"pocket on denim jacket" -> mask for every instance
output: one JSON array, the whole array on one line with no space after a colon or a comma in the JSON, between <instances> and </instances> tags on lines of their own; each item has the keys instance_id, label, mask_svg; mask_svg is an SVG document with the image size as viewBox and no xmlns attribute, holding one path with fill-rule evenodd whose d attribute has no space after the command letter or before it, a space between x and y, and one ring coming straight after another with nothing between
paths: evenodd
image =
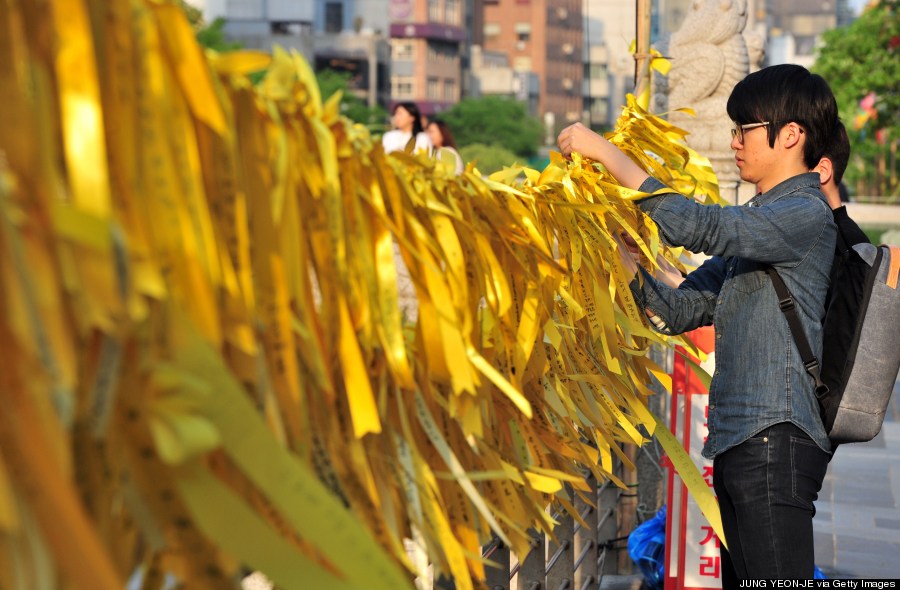
<instances>
[{"instance_id":1,"label":"pocket on denim jacket","mask_svg":"<svg viewBox=\"0 0 900 590\"><path fill-rule=\"evenodd\" d=\"M762 287L768 279L762 265L756 262L744 259L739 259L736 263L735 270L732 279L732 284L737 291L745 293L750 293L754 292Z\"/></svg>"}]
</instances>

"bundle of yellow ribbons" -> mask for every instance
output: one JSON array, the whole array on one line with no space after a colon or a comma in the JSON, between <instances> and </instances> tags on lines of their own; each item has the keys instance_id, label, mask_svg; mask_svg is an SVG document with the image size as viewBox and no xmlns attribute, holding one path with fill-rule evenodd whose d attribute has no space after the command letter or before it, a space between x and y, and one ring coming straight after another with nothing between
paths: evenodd
<instances>
[{"instance_id":1,"label":"bundle of yellow ribbons","mask_svg":"<svg viewBox=\"0 0 900 590\"><path fill-rule=\"evenodd\" d=\"M340 117L337 96L323 102L309 66L297 54L203 53L177 4L152 0L0 0L0 406L0 588L120 589L130 577L149 590L176 579L192 589L233 587L246 567L262 571L281 588L402 588L418 573L404 550L404 539L415 539L436 569L468 589L485 575L478 547L495 533L523 556L529 549L528 527L552 531L548 503L573 513L571 494L585 491L584 470L609 479L622 442L641 444L657 423L644 404L651 379L668 379L646 356L651 343L673 344L649 330L629 291L614 236L630 234L651 266L663 251L654 225L629 202L637 197L591 161L554 159L544 171L513 167L486 179L471 165L462 175L424 155L385 154L365 130ZM684 133L630 103L611 138L658 177L687 194L717 195L710 165L681 142ZM398 272L409 273L416 304L415 319L399 305ZM246 74L266 68L264 80L253 85Z\"/></svg>"}]
</instances>

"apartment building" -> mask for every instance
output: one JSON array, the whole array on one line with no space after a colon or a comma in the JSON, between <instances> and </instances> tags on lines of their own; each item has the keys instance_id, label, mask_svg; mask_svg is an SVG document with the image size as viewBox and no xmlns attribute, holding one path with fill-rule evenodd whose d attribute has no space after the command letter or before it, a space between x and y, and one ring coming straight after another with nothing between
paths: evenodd
<instances>
[{"instance_id":1,"label":"apartment building","mask_svg":"<svg viewBox=\"0 0 900 590\"><path fill-rule=\"evenodd\" d=\"M471 62L472 94L478 96L500 96L514 99L524 104L527 113L532 116L538 117L538 103L540 87L540 83L536 75L530 71L515 70L511 67L509 56L503 52L496 52L484 51L480 45L471 45Z\"/></svg>"},{"instance_id":2,"label":"apartment building","mask_svg":"<svg viewBox=\"0 0 900 590\"><path fill-rule=\"evenodd\" d=\"M539 81L538 112L547 126L557 130L570 123L582 119L583 103L583 60L582 49L583 33L582 0L484 0L483 49L487 52L505 53L509 58L513 70L519 72L533 72Z\"/></svg>"},{"instance_id":3,"label":"apartment building","mask_svg":"<svg viewBox=\"0 0 900 590\"><path fill-rule=\"evenodd\" d=\"M769 65L784 63L794 63L809 67L815 62L815 51L819 44L823 32L837 27L840 19L841 23L847 23L849 10L846 2L841 1L837 2L825 0L765 0L765 19L769 32L767 51L767 61Z\"/></svg>"},{"instance_id":4,"label":"apartment building","mask_svg":"<svg viewBox=\"0 0 900 590\"><path fill-rule=\"evenodd\" d=\"M210 20L220 17L225 19L224 33L231 40L239 42L246 47L269 50L275 45L299 51L310 63L314 58L313 23L316 8L310 3L285 0L210 0L201 4L206 18Z\"/></svg>"},{"instance_id":5,"label":"apartment building","mask_svg":"<svg viewBox=\"0 0 900 590\"><path fill-rule=\"evenodd\" d=\"M590 88L586 90L585 105L590 123L596 127L612 127L625 102L626 93L633 92L635 65L630 46L636 35L636 13L634 3L624 3L618 0L584 0L583 9L585 17L585 60Z\"/></svg>"},{"instance_id":6,"label":"apartment building","mask_svg":"<svg viewBox=\"0 0 900 590\"><path fill-rule=\"evenodd\" d=\"M329 68L349 74L349 90L371 105L388 103L390 90L389 78L390 62L388 0L217 0L206 5L208 18L221 16L226 19L225 33L230 39L241 42L247 47L270 51L276 45L286 49L296 49L317 69Z\"/></svg>"},{"instance_id":7,"label":"apartment building","mask_svg":"<svg viewBox=\"0 0 900 590\"><path fill-rule=\"evenodd\" d=\"M463 0L389 0L391 59L391 106L399 102L409 101L416 102L423 114L430 116L445 110L460 100L463 86L462 62L466 54L469 36L465 27L467 2Z\"/></svg>"},{"instance_id":8,"label":"apartment building","mask_svg":"<svg viewBox=\"0 0 900 590\"><path fill-rule=\"evenodd\" d=\"M583 123L593 128L598 129L611 127L615 115L610 108L610 86L609 53L608 47L602 41L595 44L586 42L584 49L583 112Z\"/></svg>"},{"instance_id":9,"label":"apartment building","mask_svg":"<svg viewBox=\"0 0 900 590\"><path fill-rule=\"evenodd\" d=\"M390 97L390 59L389 22L386 0L315 0L315 65L316 70L329 69L349 73L349 88L362 98L366 99L369 105L387 104Z\"/></svg>"}]
</instances>

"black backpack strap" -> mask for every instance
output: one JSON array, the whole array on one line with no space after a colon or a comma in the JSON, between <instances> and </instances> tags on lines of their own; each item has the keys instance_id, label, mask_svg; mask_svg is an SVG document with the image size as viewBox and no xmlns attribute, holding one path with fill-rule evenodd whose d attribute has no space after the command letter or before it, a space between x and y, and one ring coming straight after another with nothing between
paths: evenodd
<instances>
[{"instance_id":1,"label":"black backpack strap","mask_svg":"<svg viewBox=\"0 0 900 590\"><path fill-rule=\"evenodd\" d=\"M776 270L771 266L767 266L765 270L771 279L779 300L779 307L786 318L791 332L807 372L814 378L816 386L816 396L821 397L827 394L830 389L821 381L820 372L820 363L813 353L806 336L797 310L793 296Z\"/></svg>"}]
</instances>

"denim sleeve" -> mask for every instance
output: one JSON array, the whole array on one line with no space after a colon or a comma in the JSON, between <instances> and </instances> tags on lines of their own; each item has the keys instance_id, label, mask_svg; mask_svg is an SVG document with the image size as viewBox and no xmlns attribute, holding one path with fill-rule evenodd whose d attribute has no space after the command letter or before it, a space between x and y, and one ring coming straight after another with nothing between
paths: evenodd
<instances>
[{"instance_id":1,"label":"denim sleeve","mask_svg":"<svg viewBox=\"0 0 900 590\"><path fill-rule=\"evenodd\" d=\"M726 266L724 258L714 257L709 259L687 277L676 290L656 280L648 271L640 267L640 277L636 276L629 285L637 303L643 309L648 309L661 318L663 327L656 326L659 331L669 335L682 333L703 326L712 324L716 307L716 301L726 275Z\"/></svg>"},{"instance_id":2,"label":"denim sleeve","mask_svg":"<svg viewBox=\"0 0 900 590\"><path fill-rule=\"evenodd\" d=\"M722 207L703 205L676 193L651 196L637 201L638 206L656 222L665 241L674 246L683 246L693 252L702 252L710 255L726 257L736 256L765 263L791 267L800 263L823 235L827 226L831 221L831 213L826 204L812 192L797 191L791 198L781 198L768 205L759 207L737 206ZM641 192L652 192L665 188L664 183L649 177L640 188Z\"/></svg>"}]
</instances>

